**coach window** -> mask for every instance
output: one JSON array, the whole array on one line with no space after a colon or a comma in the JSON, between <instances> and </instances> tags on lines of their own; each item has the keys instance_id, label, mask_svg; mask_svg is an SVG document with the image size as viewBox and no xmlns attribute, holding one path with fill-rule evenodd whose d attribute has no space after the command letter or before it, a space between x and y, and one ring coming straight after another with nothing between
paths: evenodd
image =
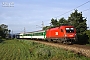
<instances>
[{"instance_id":1,"label":"coach window","mask_svg":"<svg viewBox=\"0 0 90 60\"><path fill-rule=\"evenodd\" d=\"M61 31L62 32L63 32L62 28Z\"/></svg>"}]
</instances>

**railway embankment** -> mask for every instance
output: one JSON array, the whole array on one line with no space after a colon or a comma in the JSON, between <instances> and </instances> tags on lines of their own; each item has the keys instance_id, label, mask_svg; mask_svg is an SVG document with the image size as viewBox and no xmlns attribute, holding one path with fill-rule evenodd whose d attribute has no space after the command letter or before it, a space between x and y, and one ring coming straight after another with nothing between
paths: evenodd
<instances>
[{"instance_id":1,"label":"railway embankment","mask_svg":"<svg viewBox=\"0 0 90 60\"><path fill-rule=\"evenodd\" d=\"M70 45L60 44L48 42L39 41L35 41L35 42L44 44L52 46L61 48L67 50L74 52L80 55L83 55L87 57L90 57L90 49L88 45L88 49L85 45L80 46L82 45L76 45L78 46L74 45ZM83 46L83 47L82 48L82 46Z\"/></svg>"}]
</instances>

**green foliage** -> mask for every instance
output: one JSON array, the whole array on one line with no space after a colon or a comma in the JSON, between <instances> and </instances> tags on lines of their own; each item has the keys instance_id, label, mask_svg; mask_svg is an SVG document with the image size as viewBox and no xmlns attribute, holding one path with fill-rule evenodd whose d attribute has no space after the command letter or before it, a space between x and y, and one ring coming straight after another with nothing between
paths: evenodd
<instances>
[{"instance_id":1,"label":"green foliage","mask_svg":"<svg viewBox=\"0 0 90 60\"><path fill-rule=\"evenodd\" d=\"M58 23L59 21L59 26L64 25L69 25L68 22L68 20L67 20L63 17L60 19L59 19Z\"/></svg>"},{"instance_id":2,"label":"green foliage","mask_svg":"<svg viewBox=\"0 0 90 60\"><path fill-rule=\"evenodd\" d=\"M77 33L80 33L81 34L87 30L87 26L86 22L87 20L82 16L82 12L79 13L78 10L74 10L76 11L71 14L70 13L70 17L68 17L69 24L75 27L77 31Z\"/></svg>"},{"instance_id":3,"label":"green foliage","mask_svg":"<svg viewBox=\"0 0 90 60\"><path fill-rule=\"evenodd\" d=\"M0 26L0 34L1 38L5 38L9 35L11 30L8 30L8 25L2 24Z\"/></svg>"},{"instance_id":4,"label":"green foliage","mask_svg":"<svg viewBox=\"0 0 90 60\"><path fill-rule=\"evenodd\" d=\"M76 29L77 35L78 37L78 41L77 42L81 44L85 44L88 43L88 35L86 35L85 31L87 30L87 26L86 22L87 20L82 16L82 12L78 12L78 10L75 10L72 14L71 13L69 18L68 16L68 21L70 25L74 26Z\"/></svg>"},{"instance_id":5,"label":"green foliage","mask_svg":"<svg viewBox=\"0 0 90 60\"><path fill-rule=\"evenodd\" d=\"M82 44L87 44L89 42L88 39L88 35L85 33L81 34L78 34L78 39L77 43Z\"/></svg>"},{"instance_id":6,"label":"green foliage","mask_svg":"<svg viewBox=\"0 0 90 60\"><path fill-rule=\"evenodd\" d=\"M90 30L87 30L86 33L88 36L88 41L90 45Z\"/></svg>"},{"instance_id":7,"label":"green foliage","mask_svg":"<svg viewBox=\"0 0 90 60\"><path fill-rule=\"evenodd\" d=\"M69 25L67 20L63 17L61 19L57 20L58 19L53 19L52 17L51 22L51 26L53 27L57 27L63 25Z\"/></svg>"},{"instance_id":8,"label":"green foliage","mask_svg":"<svg viewBox=\"0 0 90 60\"><path fill-rule=\"evenodd\" d=\"M52 17L51 21L50 26L43 27L43 30L48 30L46 29L57 27L63 25L69 25L67 20L63 17L62 18L57 20L58 19L53 19Z\"/></svg>"},{"instance_id":9,"label":"green foliage","mask_svg":"<svg viewBox=\"0 0 90 60\"><path fill-rule=\"evenodd\" d=\"M57 20L58 19L53 19L52 17L51 21L51 25L52 27L56 27L60 25L59 24Z\"/></svg>"},{"instance_id":10,"label":"green foliage","mask_svg":"<svg viewBox=\"0 0 90 60\"><path fill-rule=\"evenodd\" d=\"M44 29L42 30L46 30L52 27L49 26L46 26L42 28Z\"/></svg>"}]
</instances>

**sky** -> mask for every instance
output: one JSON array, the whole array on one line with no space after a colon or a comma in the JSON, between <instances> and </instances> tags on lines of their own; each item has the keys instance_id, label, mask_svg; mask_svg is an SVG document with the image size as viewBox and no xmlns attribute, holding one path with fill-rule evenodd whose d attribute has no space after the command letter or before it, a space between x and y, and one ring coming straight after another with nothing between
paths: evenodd
<instances>
[{"instance_id":1,"label":"sky","mask_svg":"<svg viewBox=\"0 0 90 60\"><path fill-rule=\"evenodd\" d=\"M66 19L69 17L72 12L74 12L74 9L76 9L79 11L77 12L82 12L83 16L83 17L87 18L87 26L90 27L90 23L89 23L90 21L90 0L0 0L0 25L3 24L9 25L8 26L8 30L9 28L12 32L13 30L13 33L19 33L24 32L25 29L25 32L30 32L39 30L43 29L41 28L42 26L42 20L44 24L44 26L46 26L50 25L51 19L54 18L60 19L60 18L64 17ZM81 4L84 4L86 2L88 1L89 1L89 2L84 5ZM77 8L75 8L79 6L82 5L81 7ZM67 14L61 15L64 13L66 13ZM68 12L69 10L70 12ZM67 12L69 13L67 13L65 12ZM71 10L73 11L70 11Z\"/></svg>"}]
</instances>

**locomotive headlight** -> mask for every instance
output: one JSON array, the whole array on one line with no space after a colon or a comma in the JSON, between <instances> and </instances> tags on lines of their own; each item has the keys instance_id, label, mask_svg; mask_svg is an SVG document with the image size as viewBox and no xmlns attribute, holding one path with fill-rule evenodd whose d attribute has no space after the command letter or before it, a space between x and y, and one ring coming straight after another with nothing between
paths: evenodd
<instances>
[{"instance_id":1,"label":"locomotive headlight","mask_svg":"<svg viewBox=\"0 0 90 60\"><path fill-rule=\"evenodd\" d=\"M76 37L76 34L75 35Z\"/></svg>"},{"instance_id":2,"label":"locomotive headlight","mask_svg":"<svg viewBox=\"0 0 90 60\"><path fill-rule=\"evenodd\" d=\"M66 33L65 36L66 37L67 37Z\"/></svg>"}]
</instances>

